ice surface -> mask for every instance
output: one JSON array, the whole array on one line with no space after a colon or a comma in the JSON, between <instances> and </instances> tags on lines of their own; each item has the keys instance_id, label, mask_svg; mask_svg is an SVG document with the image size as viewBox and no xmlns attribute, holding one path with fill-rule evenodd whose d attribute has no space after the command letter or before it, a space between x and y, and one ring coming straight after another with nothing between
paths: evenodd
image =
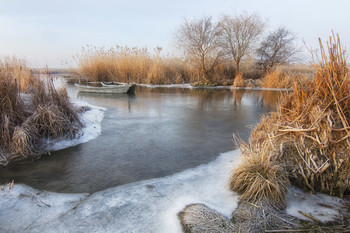
<instances>
[{"instance_id":1,"label":"ice surface","mask_svg":"<svg viewBox=\"0 0 350 233\"><path fill-rule=\"evenodd\" d=\"M170 176L116 187L95 193L87 198L87 194L60 194L36 191L25 185L15 185L15 189L0 191L0 211L1 230L7 232L11 231L48 232L101 232L182 232L177 215L187 204L196 203L203 203L228 217L230 217L237 204L237 196L228 190L227 183L230 173L239 157L238 151L232 151L223 154L211 163ZM35 199L31 196L25 197L29 192L37 194ZM43 200L44 204L37 200ZM85 198L87 199L80 203Z\"/></svg>"},{"instance_id":2,"label":"ice surface","mask_svg":"<svg viewBox=\"0 0 350 233\"><path fill-rule=\"evenodd\" d=\"M11 191L7 188L0 192L0 232L131 232L183 232L177 215L187 204L202 203L229 218L238 204L238 196L228 190L227 185L231 170L238 164L240 152L236 150L222 154L215 160L210 163L169 176L120 186L97 192L91 195L85 194L60 194L35 190L27 186L18 184ZM339 210L344 212L347 207L344 200L320 194L312 195L292 187L287 197L287 213L299 218L306 219L297 211L303 211L323 221L332 221Z\"/></svg>"},{"instance_id":3,"label":"ice surface","mask_svg":"<svg viewBox=\"0 0 350 233\"><path fill-rule=\"evenodd\" d=\"M42 192L25 185L15 185L10 191L7 186L4 191L0 191L0 206L1 210L0 215L0 232L23 232L25 231L30 232L32 228L36 228L38 226L47 224L50 221L57 219L67 213L88 196L88 194L62 194L52 193L44 191ZM52 228L50 231L54 231Z\"/></svg>"},{"instance_id":4,"label":"ice surface","mask_svg":"<svg viewBox=\"0 0 350 233\"><path fill-rule=\"evenodd\" d=\"M348 216L350 214L350 210L347 202L343 199L323 194L318 193L314 195L305 192L297 188L291 187L289 191L288 195L286 199L287 208L286 210L288 214L297 217L297 218L310 221L310 219L298 212L301 211L314 217L322 222L331 222L339 219L340 214L344 216Z\"/></svg>"},{"instance_id":5,"label":"ice surface","mask_svg":"<svg viewBox=\"0 0 350 233\"><path fill-rule=\"evenodd\" d=\"M57 142L49 142L50 146L49 145L50 150L54 150L53 151L62 149L77 145L81 143L84 143L95 138L101 134L101 122L104 116L104 112L106 109L104 108L95 106L83 101L72 99L74 100L70 100L75 104L79 106L86 106L90 108L90 109L82 114L82 121L84 125L83 129L82 130L81 136L72 140L61 140Z\"/></svg>"}]
</instances>

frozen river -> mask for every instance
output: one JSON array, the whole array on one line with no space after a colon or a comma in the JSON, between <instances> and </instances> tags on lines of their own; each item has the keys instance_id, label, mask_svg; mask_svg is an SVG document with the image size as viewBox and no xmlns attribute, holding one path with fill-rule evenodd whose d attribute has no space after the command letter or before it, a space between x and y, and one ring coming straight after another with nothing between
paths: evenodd
<instances>
[{"instance_id":1,"label":"frozen river","mask_svg":"<svg viewBox=\"0 0 350 233\"><path fill-rule=\"evenodd\" d=\"M227 188L227 184L231 172L240 160L239 151L233 150L232 132L247 140L250 132L249 125L254 125L259 119L261 114L274 109L277 98L276 92L245 91L154 88L137 87L135 95L112 95L80 94L71 86L67 86L71 99L80 104L89 104L92 109L84 114L86 125L83 136L77 141L59 143L56 147L74 146L52 153L35 162L0 169L1 178L3 183L15 180L15 187L9 190L7 185L0 190L0 216L0 232L183 232L177 215L187 204L202 203L231 219L231 212L237 207L238 196ZM319 194L311 195L292 187L286 199L288 214L307 220L299 211L306 212L323 221L333 221L346 204L343 200Z\"/></svg>"},{"instance_id":2,"label":"frozen river","mask_svg":"<svg viewBox=\"0 0 350 233\"><path fill-rule=\"evenodd\" d=\"M232 132L246 140L250 133L250 127L258 122L262 114L273 110L279 93L268 91L243 91L173 88L157 88L137 87L134 95L120 94L122 95L83 93L79 93L74 86L67 84L67 89L71 98L101 107L105 109L101 126L100 135L94 139L82 144L52 153L33 163L27 163L0 169L0 183L9 182L13 180L17 183L23 183L38 189L65 193L70 192L93 192L120 185L142 180L166 176L213 161L221 153L233 150Z\"/></svg>"}]
</instances>

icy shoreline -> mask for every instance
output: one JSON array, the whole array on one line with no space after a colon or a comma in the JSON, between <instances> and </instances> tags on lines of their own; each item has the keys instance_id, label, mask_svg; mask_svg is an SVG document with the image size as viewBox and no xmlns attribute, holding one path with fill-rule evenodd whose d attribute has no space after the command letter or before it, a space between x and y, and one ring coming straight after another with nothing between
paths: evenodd
<instances>
[{"instance_id":1,"label":"icy shoreline","mask_svg":"<svg viewBox=\"0 0 350 233\"><path fill-rule=\"evenodd\" d=\"M188 204L195 203L203 203L230 218L232 211L237 207L237 196L228 190L227 183L230 172L238 161L239 151L231 151L221 155L213 162L167 177L143 181L107 189L93 194L62 194L36 190L26 185L15 185L13 189L0 191L0 206L4 211L0 211L0 231L13 232L27 231L32 232L54 232L58 229L62 232L183 232L176 214Z\"/></svg>"},{"instance_id":2,"label":"icy shoreline","mask_svg":"<svg viewBox=\"0 0 350 233\"><path fill-rule=\"evenodd\" d=\"M273 88L253 87L242 87L222 86L193 86L190 84L161 84L163 85L155 84L137 84L135 85L144 87L153 88L176 88L195 89L217 89L244 90L264 91L290 91L293 89L281 88Z\"/></svg>"},{"instance_id":3,"label":"icy shoreline","mask_svg":"<svg viewBox=\"0 0 350 233\"><path fill-rule=\"evenodd\" d=\"M230 191L227 186L231 170L238 164L240 154L238 150L222 153L217 159L207 164L166 177L142 181L112 188L91 194L62 194L36 190L26 185L16 184L13 189L0 191L0 208L7 211L0 211L0 231L7 232L20 232L24 231L33 232L77 232L183 232L177 215L186 205L194 203L201 203L217 211L229 219L238 204L238 196ZM287 195L287 214L306 220L298 211L302 211L315 217L324 222L333 221L342 209L344 214L346 203L342 199L320 194L312 195L292 187Z\"/></svg>"},{"instance_id":4,"label":"icy shoreline","mask_svg":"<svg viewBox=\"0 0 350 233\"><path fill-rule=\"evenodd\" d=\"M190 204L201 203L218 212L229 220L238 203L238 196L229 190L227 184L232 170L240 161L240 152L236 150L221 154L217 159L209 163L166 177L136 182L111 188L91 194L84 193L76 194L65 194L37 190L25 185L17 184L11 189L6 186L0 189L0 208L4 211L0 211L0 232L131 232L183 232L177 214ZM286 198L286 213L300 219L310 220L299 212L301 211L314 217L323 222L334 221L341 211L343 215L348 214L348 204L342 199L321 194L313 195L306 193L292 186ZM53 144L50 149L57 150L65 148L89 141L101 134L101 122L104 116L105 109L80 101L75 101L77 105L91 107L83 115L84 126L82 136L74 140L65 140Z\"/></svg>"},{"instance_id":5,"label":"icy shoreline","mask_svg":"<svg viewBox=\"0 0 350 233\"><path fill-rule=\"evenodd\" d=\"M106 109L102 107L95 106L83 101L77 100L72 100L72 103L80 107L87 107L90 109L82 114L82 121L84 125L80 136L71 140L67 139L68 140L63 140L48 142L49 151L54 151L59 150L78 145L79 144L87 142L95 138L101 134L101 122L104 116L104 112Z\"/></svg>"}]
</instances>

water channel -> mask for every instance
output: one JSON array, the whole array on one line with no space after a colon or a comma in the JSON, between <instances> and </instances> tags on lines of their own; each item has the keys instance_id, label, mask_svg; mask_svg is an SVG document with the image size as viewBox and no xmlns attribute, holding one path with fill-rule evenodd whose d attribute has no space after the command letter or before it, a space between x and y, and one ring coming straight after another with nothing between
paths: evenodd
<instances>
[{"instance_id":1,"label":"water channel","mask_svg":"<svg viewBox=\"0 0 350 233\"><path fill-rule=\"evenodd\" d=\"M274 110L280 93L275 91L252 91L221 89L158 88L137 87L134 94L105 94L79 93L73 85L65 84L71 98L75 98L106 109L101 125L102 129L101 135L94 139L79 145L51 153L34 162L27 162L0 169L0 184L12 181L29 185L36 189L67 193L87 192L91 193L111 187L142 180L167 176L214 160L220 153L232 150L235 146L232 139L232 132L244 140L248 139L252 126L257 123L263 114Z\"/></svg>"}]
</instances>

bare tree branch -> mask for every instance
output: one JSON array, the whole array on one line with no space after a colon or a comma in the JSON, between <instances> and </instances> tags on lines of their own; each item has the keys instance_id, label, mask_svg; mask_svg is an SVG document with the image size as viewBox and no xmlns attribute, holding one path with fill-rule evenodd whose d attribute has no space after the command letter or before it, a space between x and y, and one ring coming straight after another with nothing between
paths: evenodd
<instances>
[{"instance_id":1,"label":"bare tree branch","mask_svg":"<svg viewBox=\"0 0 350 233\"><path fill-rule=\"evenodd\" d=\"M259 37L262 33L264 29L265 24L258 15L254 14L250 15L246 13L243 13L235 17L224 15L220 21L221 37L221 45L226 52L231 56L235 63L236 67L236 73L240 73L240 63L249 52L255 47Z\"/></svg>"},{"instance_id":2,"label":"bare tree branch","mask_svg":"<svg viewBox=\"0 0 350 233\"><path fill-rule=\"evenodd\" d=\"M222 55L222 52L218 42L218 38L220 34L220 31L218 25L214 24L211 17L206 16L197 20L189 21L185 20L183 24L179 29L176 36L179 48L183 50L186 54L187 58L194 63L205 81L211 81L212 76L214 69L219 63L219 59Z\"/></svg>"},{"instance_id":3,"label":"bare tree branch","mask_svg":"<svg viewBox=\"0 0 350 233\"><path fill-rule=\"evenodd\" d=\"M300 49L296 46L295 42L297 38L296 36L284 27L279 27L277 30L271 33L262 41L260 46L257 51L259 59L260 59L258 63L262 66L265 71L268 71L273 69L277 66L285 64L291 62L295 59L296 55L300 53Z\"/></svg>"}]
</instances>

